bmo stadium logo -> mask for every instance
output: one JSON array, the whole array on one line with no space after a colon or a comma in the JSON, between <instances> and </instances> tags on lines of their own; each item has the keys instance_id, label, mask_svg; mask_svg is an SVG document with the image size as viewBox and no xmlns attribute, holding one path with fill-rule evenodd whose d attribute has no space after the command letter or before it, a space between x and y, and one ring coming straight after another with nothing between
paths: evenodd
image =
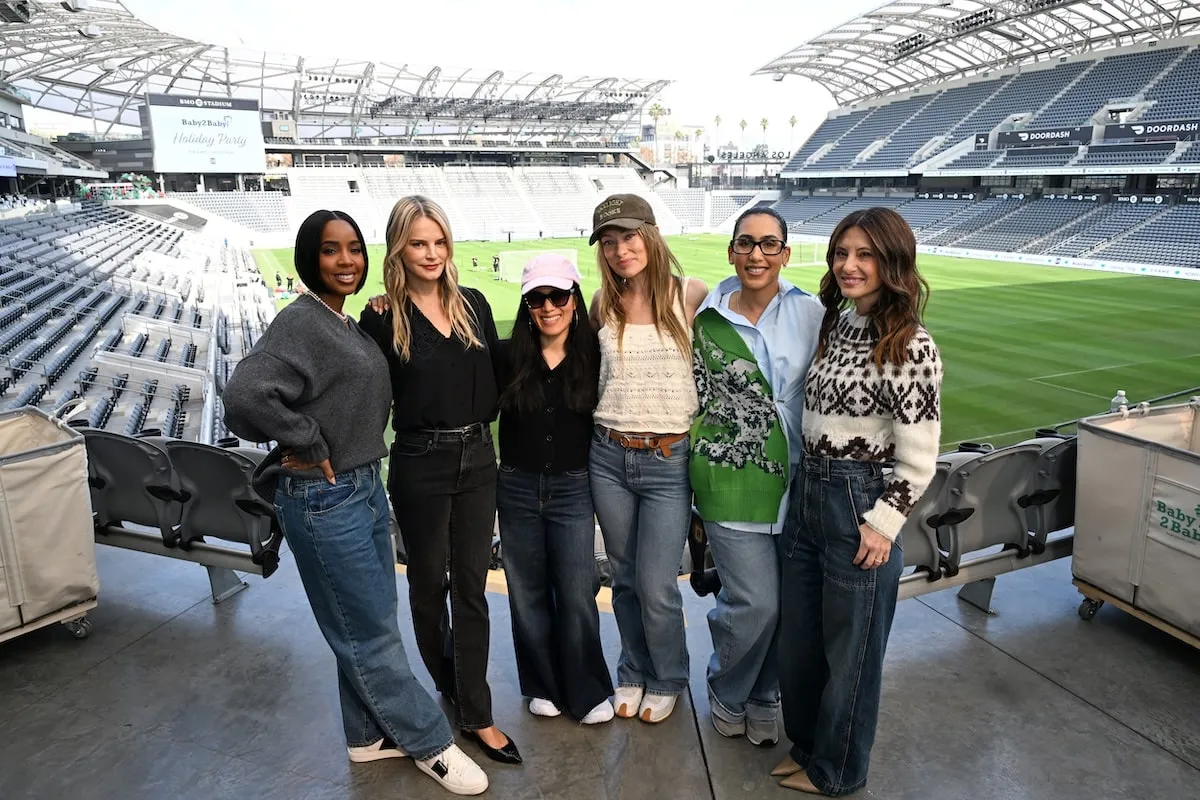
<instances>
[{"instance_id":1,"label":"bmo stadium logo","mask_svg":"<svg viewBox=\"0 0 1200 800\"><path fill-rule=\"evenodd\" d=\"M200 108L225 109L231 109L233 105L232 101L227 101L199 98L177 98L179 105Z\"/></svg>"}]
</instances>

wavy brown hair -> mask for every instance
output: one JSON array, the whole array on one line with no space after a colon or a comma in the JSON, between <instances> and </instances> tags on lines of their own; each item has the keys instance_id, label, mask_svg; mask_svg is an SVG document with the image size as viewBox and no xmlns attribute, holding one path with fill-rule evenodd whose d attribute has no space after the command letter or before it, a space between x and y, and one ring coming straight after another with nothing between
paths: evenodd
<instances>
[{"instance_id":1,"label":"wavy brown hair","mask_svg":"<svg viewBox=\"0 0 1200 800\"><path fill-rule=\"evenodd\" d=\"M867 314L877 340L871 359L880 369L885 363L902 364L906 360L907 346L921 325L929 291L928 284L918 271L916 261L916 240L911 228L901 215L889 208L872 207L851 213L840 222L831 235L826 255L827 271L822 279L818 295L825 309L819 337L818 355L823 354L842 311L853 302L843 297L833 272L836 249L844 234L850 229L856 227L863 231L870 242L875 255L881 286L879 297Z\"/></svg>"},{"instance_id":2,"label":"wavy brown hair","mask_svg":"<svg viewBox=\"0 0 1200 800\"><path fill-rule=\"evenodd\" d=\"M409 240L413 225L420 218L429 218L441 228L446 240L447 258L439 283L440 303L452 324L452 335L456 335L470 347L482 348L483 344L477 331L478 323L473 308L465 299L458 283L458 272L453 260L453 239L447 215L439 205L426 197L415 195L398 199L391 212L386 226L386 253L383 266L385 288L392 307L393 347L405 363L411 358L411 341L412 335L409 316L405 311L410 301L407 286L407 275L402 255L404 247Z\"/></svg>"},{"instance_id":3,"label":"wavy brown hair","mask_svg":"<svg viewBox=\"0 0 1200 800\"><path fill-rule=\"evenodd\" d=\"M674 302L684 303L684 282L682 266L667 245L656 226L648 223L640 226L637 230L645 245L647 257L647 287L655 328L661 337L664 327L674 341L681 354L691 359L691 336L674 309ZM601 324L614 324L617 329L618 349L622 349L626 320L621 298L623 283L610 267L604 254L602 241L597 241L596 260L601 282L601 289L596 311Z\"/></svg>"}]
</instances>

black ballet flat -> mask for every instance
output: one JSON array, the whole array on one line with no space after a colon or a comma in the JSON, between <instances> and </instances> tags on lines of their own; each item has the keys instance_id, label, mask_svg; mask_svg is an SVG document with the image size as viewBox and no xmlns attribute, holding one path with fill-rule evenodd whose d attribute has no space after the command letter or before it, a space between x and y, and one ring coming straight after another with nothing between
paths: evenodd
<instances>
[{"instance_id":1,"label":"black ballet flat","mask_svg":"<svg viewBox=\"0 0 1200 800\"><path fill-rule=\"evenodd\" d=\"M488 757L497 762L508 764L522 764L523 760L514 741L506 735L508 742L500 748L492 748L473 730L460 730L464 737L477 743Z\"/></svg>"}]
</instances>

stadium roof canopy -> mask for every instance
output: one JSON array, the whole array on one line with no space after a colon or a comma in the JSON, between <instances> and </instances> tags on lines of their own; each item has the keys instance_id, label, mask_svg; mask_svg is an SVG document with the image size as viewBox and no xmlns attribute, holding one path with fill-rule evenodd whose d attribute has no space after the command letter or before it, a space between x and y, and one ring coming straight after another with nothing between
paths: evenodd
<instances>
[{"instance_id":1,"label":"stadium roof canopy","mask_svg":"<svg viewBox=\"0 0 1200 800\"><path fill-rule=\"evenodd\" d=\"M328 56L310 57L243 50L207 44L156 29L133 15L119 0L35 0L20 4L0 3L1 17L10 20L15 6L28 7L30 20L0 22L0 79L26 91L35 106L122 125L139 126L138 108L147 92L255 99L263 110L294 119L314 137L351 129L354 135L397 135L439 125L467 132L543 133L605 135L623 130L669 82L593 75L569 79L562 75L449 69L378 63Z\"/></svg>"},{"instance_id":2,"label":"stadium roof canopy","mask_svg":"<svg viewBox=\"0 0 1200 800\"><path fill-rule=\"evenodd\" d=\"M894 0L809 40L757 70L753 74L802 75L827 88L839 104L900 92L985 71L1152 40L1162 40L1200 32L1200 0Z\"/></svg>"}]
</instances>

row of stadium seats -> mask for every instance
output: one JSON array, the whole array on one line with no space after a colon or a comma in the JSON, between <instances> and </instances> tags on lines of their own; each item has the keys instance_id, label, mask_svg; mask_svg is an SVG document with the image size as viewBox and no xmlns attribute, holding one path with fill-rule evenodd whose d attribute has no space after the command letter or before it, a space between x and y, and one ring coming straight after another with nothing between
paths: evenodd
<instances>
[{"instance_id":1,"label":"row of stadium seats","mask_svg":"<svg viewBox=\"0 0 1200 800\"><path fill-rule=\"evenodd\" d=\"M1148 166L1192 161L1196 156L1187 156L1195 148L1184 142L1177 148L1176 143L1156 143L1152 144L1102 144L1047 147L1016 147L1003 150L975 150L967 152L944 165L941 169L982 171L989 169L1037 168L1107 166ZM1172 159L1178 148L1180 155Z\"/></svg>"},{"instance_id":2,"label":"row of stadium seats","mask_svg":"<svg viewBox=\"0 0 1200 800\"><path fill-rule=\"evenodd\" d=\"M1097 59L1072 61L1047 68L1022 71L1003 77L968 81L945 89L907 94L883 99L870 106L838 111L824 121L787 164L785 171L905 169L930 158L974 134L988 132L1007 119L1021 118L1021 129L1048 129L1091 124L1092 119L1109 101L1136 98L1147 105L1131 121L1179 120L1200 116L1200 98L1194 90L1200 83L1200 49L1187 46L1120 53ZM954 168L981 168L991 164L982 153L971 153L954 163ZM1158 163L1139 153L1136 163ZM1117 163L1105 160L1090 163Z\"/></svg>"},{"instance_id":3,"label":"row of stadium seats","mask_svg":"<svg viewBox=\"0 0 1200 800\"><path fill-rule=\"evenodd\" d=\"M11 408L31 403L52 411L74 401L85 401L88 421L97 428L135 432L148 425L199 441L215 433L201 431L210 348L221 347L224 356L230 355L230 325L224 314L214 314L204 298L205 286L225 286L222 295L230 298L239 283L262 287L250 254L118 208L86 206L73 213L48 213L0 222L0 407ZM269 299L249 307L253 317L239 326L262 330L269 318ZM219 318L225 337L221 343L214 333ZM240 356L242 332L239 328L236 356Z\"/></svg>"},{"instance_id":4,"label":"row of stadium seats","mask_svg":"<svg viewBox=\"0 0 1200 800\"><path fill-rule=\"evenodd\" d=\"M911 224L921 244L993 251L1090 258L1200 268L1200 206L1192 204L1172 205L1140 204L1083 199L992 197L980 201L883 197L814 196L791 196L773 205L789 223L789 230L797 234L828 236L843 217L855 210L871 206L891 206Z\"/></svg>"},{"instance_id":5,"label":"row of stadium seats","mask_svg":"<svg viewBox=\"0 0 1200 800\"><path fill-rule=\"evenodd\" d=\"M250 478L266 451L234 446L235 440L220 447L164 436L158 431L147 431L137 436L123 435L80 425L88 455L88 474L98 542L104 542L111 528L130 524L148 527L158 531L163 549L187 549L215 539L247 546L253 563L260 568L264 577L269 577L278 565L282 533L275 519L273 508L253 491Z\"/></svg>"},{"instance_id":6,"label":"row of stadium seats","mask_svg":"<svg viewBox=\"0 0 1200 800\"><path fill-rule=\"evenodd\" d=\"M712 220L706 220L696 192L651 191L633 169L608 167L582 168L552 167L388 167L382 166L290 168L287 172L290 196L275 192L227 192L171 193L171 198L261 233L291 233L314 210L334 207L352 214L371 242L383 241L387 217L397 198L414 194L427 195L445 208L458 240L494 240L569 237L590 229L592 210L601 199L616 192L636 193L646 198L655 210L660 229L667 233L719 225L733 212L725 207L713 211Z\"/></svg>"},{"instance_id":7,"label":"row of stadium seats","mask_svg":"<svg viewBox=\"0 0 1200 800\"><path fill-rule=\"evenodd\" d=\"M956 576L975 556L994 547L1015 550L1019 557L1042 553L1051 534L1074 526L1077 439L1048 432L1044 435L1008 447L993 449L964 445L962 449L939 456L936 473L926 491L910 513L902 532L906 567L913 567L931 580Z\"/></svg>"}]
</instances>

